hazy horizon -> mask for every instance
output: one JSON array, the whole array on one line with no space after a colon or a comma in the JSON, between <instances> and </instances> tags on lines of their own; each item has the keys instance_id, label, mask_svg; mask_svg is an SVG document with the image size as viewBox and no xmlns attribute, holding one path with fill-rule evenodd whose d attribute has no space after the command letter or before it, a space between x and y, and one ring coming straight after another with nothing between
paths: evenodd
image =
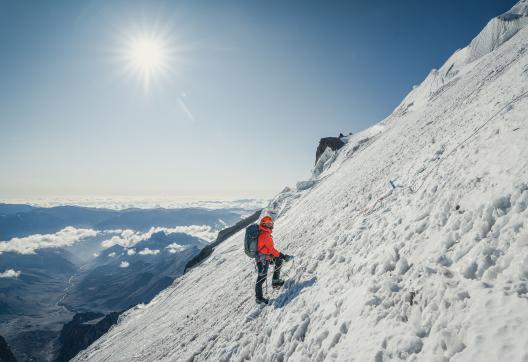
<instances>
[{"instance_id":1,"label":"hazy horizon","mask_svg":"<svg viewBox=\"0 0 528 362\"><path fill-rule=\"evenodd\" d=\"M210 209L229 208L238 208L255 210L265 207L269 200L265 198L212 198L208 199L184 197L168 197L128 196L124 197L114 196L106 196L102 197L92 196L74 196L64 197L56 196L58 197L22 198L12 198L0 199L0 204L20 204L38 207L75 206L93 208L102 208L116 210L122 210L130 208L139 208L143 209L160 208L172 209L181 208L206 208Z\"/></svg>"}]
</instances>

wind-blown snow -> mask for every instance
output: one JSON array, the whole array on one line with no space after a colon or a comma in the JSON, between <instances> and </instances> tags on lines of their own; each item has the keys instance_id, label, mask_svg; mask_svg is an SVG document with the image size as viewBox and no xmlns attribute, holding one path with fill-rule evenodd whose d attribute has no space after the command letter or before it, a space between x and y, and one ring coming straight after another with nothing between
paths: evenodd
<instances>
[{"instance_id":1,"label":"wind-blown snow","mask_svg":"<svg viewBox=\"0 0 528 362\"><path fill-rule=\"evenodd\" d=\"M439 361L528 361L528 174L528 28L522 28L473 60L468 58L452 67L449 63L469 49L458 51L434 77L430 76L406 98L391 116L372 128L350 137L348 143L335 155L326 155L325 166L314 170L313 183L282 191L265 210L278 216L274 233L278 249L296 256L295 262L284 265L285 287L278 292L269 291L275 302L268 308L257 307L254 302L255 269L243 252L243 234L239 233L217 247L210 259L187 273L147 305L141 305L125 313L115 327L75 359L81 361L259 360L311 360L379 361L390 360ZM526 2L520 2L507 16L509 20L518 9L526 9Z\"/></svg>"}]
</instances>

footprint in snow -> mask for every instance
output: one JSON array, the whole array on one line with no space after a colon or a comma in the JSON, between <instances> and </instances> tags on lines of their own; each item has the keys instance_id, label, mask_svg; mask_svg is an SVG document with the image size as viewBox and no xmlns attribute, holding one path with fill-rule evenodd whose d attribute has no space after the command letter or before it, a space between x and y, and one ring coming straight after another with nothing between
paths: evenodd
<instances>
[{"instance_id":1,"label":"footprint in snow","mask_svg":"<svg viewBox=\"0 0 528 362\"><path fill-rule=\"evenodd\" d=\"M264 307L262 306L255 306L252 311L249 312L246 316L246 322L249 322L254 320L258 318L262 311Z\"/></svg>"}]
</instances>

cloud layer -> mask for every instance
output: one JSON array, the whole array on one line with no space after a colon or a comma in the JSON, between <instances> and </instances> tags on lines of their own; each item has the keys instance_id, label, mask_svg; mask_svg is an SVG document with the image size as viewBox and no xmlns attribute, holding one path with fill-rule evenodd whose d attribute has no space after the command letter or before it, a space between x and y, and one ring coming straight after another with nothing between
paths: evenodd
<instances>
[{"instance_id":1,"label":"cloud layer","mask_svg":"<svg viewBox=\"0 0 528 362\"><path fill-rule=\"evenodd\" d=\"M99 231L88 229L78 229L70 226L61 230L54 234L36 234L20 238L13 238L8 241L4 241L0 242L0 253L5 252L12 252L22 254L34 254L36 250L47 248L60 248L70 246L79 241L85 238L97 236Z\"/></svg>"},{"instance_id":2,"label":"cloud layer","mask_svg":"<svg viewBox=\"0 0 528 362\"><path fill-rule=\"evenodd\" d=\"M214 241L217 235L217 231L206 225L191 225L189 226L178 226L173 228L159 227L152 227L148 232L140 232L128 229L106 230L101 231L90 229L79 229L69 226L53 234L36 234L25 237L13 238L8 241L0 241L0 254L4 252L11 252L21 254L34 254L38 249L53 248L61 248L70 246L86 238L98 236L113 235L110 239L102 241L101 244L105 249L115 245L119 245L126 248L130 248L142 241L147 240L155 233L162 232L166 234L179 233L184 233L199 238L208 242ZM127 255L133 255L135 251L129 250Z\"/></svg>"},{"instance_id":3,"label":"cloud layer","mask_svg":"<svg viewBox=\"0 0 528 362\"><path fill-rule=\"evenodd\" d=\"M138 243L148 239L154 234L158 232L164 232L165 234L178 233L184 233L199 238L208 242L211 242L215 240L217 235L217 231L214 231L210 226L204 225L193 225L189 226L178 226L173 228L157 227L153 227L148 231L144 233L128 229L124 230L113 230L112 232L119 233L108 240L104 240L101 244L103 247L108 248L115 245L119 245L128 248L132 247Z\"/></svg>"}]
</instances>

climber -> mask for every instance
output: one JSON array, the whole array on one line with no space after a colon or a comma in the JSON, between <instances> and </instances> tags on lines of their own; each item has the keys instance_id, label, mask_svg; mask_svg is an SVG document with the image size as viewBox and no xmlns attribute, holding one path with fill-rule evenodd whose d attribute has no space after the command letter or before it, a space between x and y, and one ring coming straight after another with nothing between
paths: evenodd
<instances>
[{"instance_id":1,"label":"climber","mask_svg":"<svg viewBox=\"0 0 528 362\"><path fill-rule=\"evenodd\" d=\"M255 291L257 304L267 305L269 303L269 299L263 297L262 285L267 278L268 267L271 262L275 265L272 280L272 288L279 288L284 284L284 280L280 279L280 272L283 262L288 262L294 257L280 252L275 248L272 236L273 224L273 219L269 216L264 216L261 220L258 226L259 232L257 247L256 262L258 274Z\"/></svg>"}]
</instances>

